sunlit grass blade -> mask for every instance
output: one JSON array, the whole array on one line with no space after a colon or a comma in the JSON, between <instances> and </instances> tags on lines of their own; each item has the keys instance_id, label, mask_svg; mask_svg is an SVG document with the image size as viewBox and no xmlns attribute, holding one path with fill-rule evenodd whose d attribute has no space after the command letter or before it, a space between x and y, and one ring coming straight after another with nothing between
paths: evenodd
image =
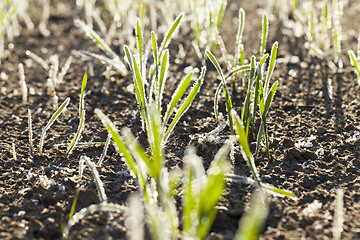
<instances>
[{"instance_id":1,"label":"sunlit grass blade","mask_svg":"<svg viewBox=\"0 0 360 240\"><path fill-rule=\"evenodd\" d=\"M277 195L275 196L287 197L296 198L296 196L290 191L277 188L269 184L263 183L261 183L261 187L267 191L269 193Z\"/></svg>"},{"instance_id":2,"label":"sunlit grass blade","mask_svg":"<svg viewBox=\"0 0 360 240\"><path fill-rule=\"evenodd\" d=\"M157 40L155 32L152 31L151 34L152 47L153 51L153 55L155 63L156 66L158 63L158 47Z\"/></svg>"},{"instance_id":3,"label":"sunlit grass blade","mask_svg":"<svg viewBox=\"0 0 360 240\"><path fill-rule=\"evenodd\" d=\"M234 133L233 126L233 122L231 114L232 106L232 101L227 89L226 85L226 81L221 68L218 62L215 57L211 52L207 50L206 53L206 54L214 66L217 70L221 78L226 101L226 105L227 113L228 118L230 127L230 131L233 136Z\"/></svg>"},{"instance_id":4,"label":"sunlit grass blade","mask_svg":"<svg viewBox=\"0 0 360 240\"><path fill-rule=\"evenodd\" d=\"M271 103L276 92L278 81L276 81L271 88L267 96L264 96L265 94L261 84L260 83L261 91L260 89L261 94L260 99L260 107L262 123L262 129L264 132L265 139L266 145L266 150L268 161L271 161L271 159L269 147L269 140L268 136L267 125L266 116L269 109ZM266 97L266 100L264 100L264 97Z\"/></svg>"},{"instance_id":5,"label":"sunlit grass blade","mask_svg":"<svg viewBox=\"0 0 360 240\"><path fill-rule=\"evenodd\" d=\"M79 140L81 136L82 131L84 127L85 117L85 110L82 110L82 113L80 117L80 120L77 131L74 137L69 146L65 155L65 158L67 158L71 153L74 147L77 143Z\"/></svg>"},{"instance_id":6,"label":"sunlit grass blade","mask_svg":"<svg viewBox=\"0 0 360 240\"><path fill-rule=\"evenodd\" d=\"M160 72L159 79L158 83L156 97L157 95L157 107L159 111L159 112L161 116L161 107L163 94L166 77L169 66L169 60L168 56L169 54L168 50L166 50L163 55L163 56L161 60Z\"/></svg>"},{"instance_id":7,"label":"sunlit grass blade","mask_svg":"<svg viewBox=\"0 0 360 240\"><path fill-rule=\"evenodd\" d=\"M142 118L143 128L146 133L148 125L147 120L148 120L146 116L147 112L147 104L144 89L144 83L137 63L134 57L133 60L132 58L134 74L133 72L134 78L134 84L136 89L136 93L139 97L138 101L140 113L142 116Z\"/></svg>"},{"instance_id":8,"label":"sunlit grass blade","mask_svg":"<svg viewBox=\"0 0 360 240\"><path fill-rule=\"evenodd\" d=\"M42 150L44 142L44 137L45 139L46 132L51 126L59 116L64 110L69 103L70 102L70 98L67 98L59 107L56 111L51 117L46 125L43 129L41 134L39 147L40 155L42 155Z\"/></svg>"},{"instance_id":9,"label":"sunlit grass blade","mask_svg":"<svg viewBox=\"0 0 360 240\"><path fill-rule=\"evenodd\" d=\"M260 60L259 64L260 68L261 68L269 56L269 54L268 53L264 54L264 55Z\"/></svg>"},{"instance_id":10,"label":"sunlit grass blade","mask_svg":"<svg viewBox=\"0 0 360 240\"><path fill-rule=\"evenodd\" d=\"M142 172L142 169L138 167L133 157L128 150L128 149L124 142L121 138L116 127L106 115L102 113L103 112L99 109L95 109L95 113L100 119L108 131L111 135L116 147L119 152L121 152L129 167L133 176L136 177L138 182L145 197L147 204L149 201L149 197L147 192L146 179L146 173Z\"/></svg>"},{"instance_id":11,"label":"sunlit grass blade","mask_svg":"<svg viewBox=\"0 0 360 240\"><path fill-rule=\"evenodd\" d=\"M235 57L235 61L234 65L235 67L239 64L237 63L241 63L240 59L240 55L242 43L242 37L244 29L245 23L245 12L243 8L240 8L239 11L239 18L238 29L236 37L236 44Z\"/></svg>"},{"instance_id":12,"label":"sunlit grass blade","mask_svg":"<svg viewBox=\"0 0 360 240\"><path fill-rule=\"evenodd\" d=\"M264 90L267 95L268 87L270 79L275 67L277 54L278 46L278 42L276 41L273 45L271 50L270 61L267 71L267 73L266 77Z\"/></svg>"},{"instance_id":13,"label":"sunlit grass blade","mask_svg":"<svg viewBox=\"0 0 360 240\"><path fill-rule=\"evenodd\" d=\"M232 145L232 141L228 141L218 152L215 157L210 167L207 172L207 179L206 186L203 187L200 193L199 206L199 225L197 233L197 237L200 239L204 239L207 235L214 220L217 213L216 207L222 195L223 190L225 189L226 183L224 176L229 171L230 167L230 163L226 159L230 151L230 146Z\"/></svg>"},{"instance_id":14,"label":"sunlit grass blade","mask_svg":"<svg viewBox=\"0 0 360 240\"><path fill-rule=\"evenodd\" d=\"M180 13L174 21L168 32L166 34L162 43L160 47L160 54L159 52L160 56L162 53L167 47L170 42L171 38L173 37L173 33L178 29L179 25L180 24L184 14L182 13Z\"/></svg>"},{"instance_id":15,"label":"sunlit grass blade","mask_svg":"<svg viewBox=\"0 0 360 240\"><path fill-rule=\"evenodd\" d=\"M290 191L277 188L269 184L264 183L260 182L260 187L262 188L268 193L278 197L288 197L295 198L296 200L296 196ZM231 181L233 181L247 184L252 185L256 186L254 187L259 187L259 184L251 178L249 177L239 175L231 174L225 174L225 176L226 180Z\"/></svg>"},{"instance_id":16,"label":"sunlit grass blade","mask_svg":"<svg viewBox=\"0 0 360 240\"><path fill-rule=\"evenodd\" d=\"M236 113L234 109L231 113L233 117L235 126L236 132L238 136L238 140L241 148L241 152L245 161L247 162L251 170L253 176L258 185L260 186L260 181L259 174L255 165L255 162L250 150L247 137L246 134L243 124L239 117Z\"/></svg>"},{"instance_id":17,"label":"sunlit grass blade","mask_svg":"<svg viewBox=\"0 0 360 240\"><path fill-rule=\"evenodd\" d=\"M86 34L98 44L101 46L102 50L106 52L111 58L113 58L118 55L116 55L116 54L100 36L90 27L79 19L75 19L74 21L76 25L78 25L84 30Z\"/></svg>"},{"instance_id":18,"label":"sunlit grass blade","mask_svg":"<svg viewBox=\"0 0 360 240\"><path fill-rule=\"evenodd\" d=\"M193 73L191 72L179 83L178 87L174 93L169 104L168 103L168 108L166 114L165 113L163 124L165 125L169 120L174 111L176 106L184 94L190 83L193 75Z\"/></svg>"},{"instance_id":19,"label":"sunlit grass blade","mask_svg":"<svg viewBox=\"0 0 360 240\"><path fill-rule=\"evenodd\" d=\"M267 14L265 13L263 16L262 33L261 42L260 53L260 57L261 59L264 55L266 50L266 44L268 35L268 31L269 25Z\"/></svg>"},{"instance_id":20,"label":"sunlit grass blade","mask_svg":"<svg viewBox=\"0 0 360 240\"><path fill-rule=\"evenodd\" d=\"M161 118L155 107L154 106L150 108L149 115L150 122L149 133L149 141L151 146L152 158L152 163L150 167L154 169L153 171L156 175L153 177L157 180L159 180L160 174L160 170L162 169L162 165L164 154L164 149L163 144L162 142L164 133L161 124Z\"/></svg>"},{"instance_id":21,"label":"sunlit grass blade","mask_svg":"<svg viewBox=\"0 0 360 240\"><path fill-rule=\"evenodd\" d=\"M116 212L127 212L127 208L124 206L118 204L108 203L101 203L99 204L95 204L91 205L88 207L84 208L75 214L73 216L68 222L63 230L62 234L64 239L68 239L69 233L72 227L80 221L87 216L92 214L97 211Z\"/></svg>"},{"instance_id":22,"label":"sunlit grass blade","mask_svg":"<svg viewBox=\"0 0 360 240\"><path fill-rule=\"evenodd\" d=\"M142 54L143 56L142 41L142 31L139 19L137 20L136 33L136 40L138 52L139 59L140 71L141 75L143 72L143 61Z\"/></svg>"},{"instance_id":23,"label":"sunlit grass blade","mask_svg":"<svg viewBox=\"0 0 360 240\"><path fill-rule=\"evenodd\" d=\"M250 70L250 65L248 64L246 65L242 65L234 68L226 75L225 80L226 80L235 74L240 71L243 71Z\"/></svg>"},{"instance_id":24,"label":"sunlit grass blade","mask_svg":"<svg viewBox=\"0 0 360 240\"><path fill-rule=\"evenodd\" d=\"M358 78L358 82L360 85L360 74L359 61L358 63L357 58L356 56L352 50L349 50L348 52L350 59L350 61L351 65L355 67L356 73Z\"/></svg>"},{"instance_id":25,"label":"sunlit grass blade","mask_svg":"<svg viewBox=\"0 0 360 240\"><path fill-rule=\"evenodd\" d=\"M164 136L164 143L165 143L176 125L181 117L188 109L195 98L200 89L201 86L204 80L204 78L206 71L206 67L202 67L200 76L196 82L195 83L189 94L186 98L185 101L176 113Z\"/></svg>"},{"instance_id":26,"label":"sunlit grass blade","mask_svg":"<svg viewBox=\"0 0 360 240\"><path fill-rule=\"evenodd\" d=\"M127 74L126 68L124 65L117 62L112 59L109 58L101 55L86 51L79 51L79 53L89 57L94 58L100 61L100 62L108 64L112 66L122 74L125 75Z\"/></svg>"},{"instance_id":27,"label":"sunlit grass blade","mask_svg":"<svg viewBox=\"0 0 360 240\"><path fill-rule=\"evenodd\" d=\"M83 159L90 169L96 186L99 198L101 202L105 202L107 201L107 197L105 193L105 189L104 188L103 183L100 178L99 174L96 168L96 164L90 160L90 158L82 154L81 159Z\"/></svg>"},{"instance_id":28,"label":"sunlit grass blade","mask_svg":"<svg viewBox=\"0 0 360 240\"><path fill-rule=\"evenodd\" d=\"M244 108L243 106L241 118L244 124L246 132L246 136L248 136L249 132L249 128L251 119L251 102L253 94L252 88L255 80L257 76L256 63L255 56L252 56L250 66L250 77L247 84L247 92L244 103Z\"/></svg>"},{"instance_id":29,"label":"sunlit grass blade","mask_svg":"<svg viewBox=\"0 0 360 240\"><path fill-rule=\"evenodd\" d=\"M81 88L80 98L79 109L79 118L81 118L82 113L83 115L84 107L85 90L87 83L87 73L86 71L83 77Z\"/></svg>"},{"instance_id":30,"label":"sunlit grass blade","mask_svg":"<svg viewBox=\"0 0 360 240\"><path fill-rule=\"evenodd\" d=\"M130 168L135 176L138 174L134 159L133 158L130 153L129 153L125 144L121 138L116 127L115 126L107 116L99 109L95 109L95 113L99 118L102 122L108 131L110 133L115 144L118 149L123 155Z\"/></svg>"},{"instance_id":31,"label":"sunlit grass blade","mask_svg":"<svg viewBox=\"0 0 360 240\"><path fill-rule=\"evenodd\" d=\"M251 200L250 208L246 214L242 217L240 221L238 230L234 239L237 240L255 240L257 239L269 211L268 206L267 197L265 193L261 191L255 193Z\"/></svg>"}]
</instances>

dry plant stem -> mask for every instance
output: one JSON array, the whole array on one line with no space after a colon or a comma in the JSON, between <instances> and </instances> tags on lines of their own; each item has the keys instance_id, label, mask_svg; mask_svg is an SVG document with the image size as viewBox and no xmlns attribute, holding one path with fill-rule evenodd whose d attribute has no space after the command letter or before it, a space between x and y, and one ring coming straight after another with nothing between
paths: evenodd
<instances>
[{"instance_id":1,"label":"dry plant stem","mask_svg":"<svg viewBox=\"0 0 360 240\"><path fill-rule=\"evenodd\" d=\"M27 57L28 56L38 63L47 71L49 70L49 66L47 62L43 59L34 53L28 50L26 52Z\"/></svg>"},{"instance_id":2,"label":"dry plant stem","mask_svg":"<svg viewBox=\"0 0 360 240\"><path fill-rule=\"evenodd\" d=\"M102 164L102 163L106 156L109 145L111 141L111 134L108 134L107 139L105 143L105 145L102 153L97 164L98 167L99 165L99 168Z\"/></svg>"},{"instance_id":3,"label":"dry plant stem","mask_svg":"<svg viewBox=\"0 0 360 240\"><path fill-rule=\"evenodd\" d=\"M20 84L22 96L22 100L24 104L27 104L28 91L27 86L25 80L24 68L22 63L20 63L19 66L19 70Z\"/></svg>"},{"instance_id":4,"label":"dry plant stem","mask_svg":"<svg viewBox=\"0 0 360 240\"><path fill-rule=\"evenodd\" d=\"M333 240L340 240L341 238L341 233L343 232L344 214L344 203L343 199L344 195L343 188L342 190L341 188L336 190L335 207L335 211L333 223Z\"/></svg>"},{"instance_id":5,"label":"dry plant stem","mask_svg":"<svg viewBox=\"0 0 360 240\"><path fill-rule=\"evenodd\" d=\"M48 37L50 35L50 31L47 29L47 25L50 14L50 2L48 0L44 0L42 1L43 7L43 12L41 20L39 26L39 30L41 34L45 37Z\"/></svg>"},{"instance_id":6,"label":"dry plant stem","mask_svg":"<svg viewBox=\"0 0 360 240\"><path fill-rule=\"evenodd\" d=\"M15 143L12 143L12 150L13 160L16 161L17 160L16 151Z\"/></svg>"},{"instance_id":7,"label":"dry plant stem","mask_svg":"<svg viewBox=\"0 0 360 240\"><path fill-rule=\"evenodd\" d=\"M28 109L28 126L29 142L29 151L30 157L33 157L34 154L33 141L32 124L31 111L32 110Z\"/></svg>"}]
</instances>

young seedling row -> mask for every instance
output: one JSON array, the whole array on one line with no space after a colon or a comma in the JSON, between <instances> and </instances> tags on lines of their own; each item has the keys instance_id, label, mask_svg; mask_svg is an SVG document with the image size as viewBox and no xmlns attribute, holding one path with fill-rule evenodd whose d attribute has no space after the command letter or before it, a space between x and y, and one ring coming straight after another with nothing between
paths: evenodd
<instances>
[{"instance_id":1,"label":"young seedling row","mask_svg":"<svg viewBox=\"0 0 360 240\"><path fill-rule=\"evenodd\" d=\"M303 200L303 193L264 174L279 159L275 143L278 135L274 114L279 107L275 104L278 92L285 84L277 71L277 59L285 54L281 52L281 42L269 37L276 27L269 23L275 18L284 26L299 32L306 51L317 58L323 68L318 71L327 76L351 72L353 78L360 86L360 37L357 51L346 49L350 61L345 61L342 27L343 12L349 3L341 0L301 1L269 1L264 7L269 11L256 20L261 29L257 34L257 49L249 49L245 40L251 22L243 8L236 9L238 26L232 26L234 46L230 49L229 36L223 36L221 26L228 7L237 5L227 0L197 1L188 0L171 2L131 1L76 1L82 15L73 19L72 25L79 36L85 36L94 42L92 49L70 49L73 55L63 60L56 54L42 58L30 48L24 53L28 58L16 66L21 104L27 107L26 126L28 152L25 159L33 164L40 164L41 170L36 179L47 192L56 184L47 173L48 160L52 158L61 159L66 166L79 166L70 170L74 184L71 199L66 201L68 212L62 215L60 230L62 239L81 238L72 234L75 228L81 228L81 223L95 213L104 214L108 222L117 221L117 216L123 216L127 239L208 239L214 232L218 213L223 211L228 197L225 193L235 184L245 192L251 190L249 205L236 220L236 229L230 236L235 239L258 239L265 226L272 226L266 219L276 211L272 207L275 201L294 205ZM66 3L51 4L47 1L31 2L10 0L0 3L0 64L11 60L14 37L21 36L21 28L38 29L42 38L52 38L51 8L66 8ZM128 101L136 103L136 109L131 109L132 116L141 127L134 128L134 124L121 125L109 107L90 106L94 92L89 90L99 80L92 65L101 68L102 63L106 70L100 81L115 86L120 78L132 88ZM205 86L212 86L211 128L203 132L191 132L192 141L177 157L180 163L175 163L170 156L181 151L170 151L187 125L195 126L199 120L196 113ZM29 107L34 96L30 90L31 82L28 76L31 64L37 65L48 74L43 96L53 108L50 117ZM126 201L118 202L107 194L109 185L115 184L103 178L103 168L113 168L112 164L127 166L121 173L134 187ZM345 193L340 184L334 193L334 207L328 218L332 215L331 238L342 239L345 221ZM306 144L288 141L284 160L304 160L303 167L316 157L306 150L301 151L295 147L310 148L319 139L311 136ZM74 73L75 64L83 61L82 81L71 79L72 85L81 90L75 94L61 91ZM68 107L72 113L67 128L73 131L70 135L55 140L53 127L69 118ZM93 141L84 136L95 120L99 132L107 132L100 141ZM11 161L17 162L20 148L18 142L12 142L8 150ZM96 199L80 209L79 205L85 201L84 189L94 189ZM323 207L316 200L301 211L307 217ZM41 6L42 14L35 26L29 14L36 5ZM324 83L329 99L333 100L332 81L329 76ZM347 143L356 145L360 138L357 131ZM197 57L189 66L185 49ZM184 69L180 78L172 70ZM317 128L318 133L324 135L328 130ZM241 163L246 163L247 169L238 170ZM77 115L72 112L74 104L78 105ZM108 155L119 158L110 162ZM64 166L51 166L62 171ZM27 175L28 180L32 178L31 169ZM315 152L324 156L324 150ZM352 127L358 130L356 121ZM56 131L62 135L60 126Z\"/></svg>"}]
</instances>

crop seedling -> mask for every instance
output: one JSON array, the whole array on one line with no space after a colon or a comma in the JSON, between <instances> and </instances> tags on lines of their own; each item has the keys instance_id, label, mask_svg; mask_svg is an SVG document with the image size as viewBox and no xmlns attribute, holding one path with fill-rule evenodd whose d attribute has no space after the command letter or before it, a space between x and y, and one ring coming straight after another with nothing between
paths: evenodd
<instances>
[{"instance_id":1,"label":"crop seedling","mask_svg":"<svg viewBox=\"0 0 360 240\"><path fill-rule=\"evenodd\" d=\"M152 155L148 156L143 149L134 138L129 129L123 129L121 137L116 128L110 120L98 109L94 111L102 121L111 135L118 150L122 153L131 173L136 179L140 187L140 191L143 198L147 214L145 218L151 229L151 233L154 239L176 239L179 233L179 220L176 211L173 195L180 178L179 173L173 172L168 172L164 166L164 159L163 148L161 142L161 135L165 133L162 128L159 113L155 107L151 107L150 112L152 121L149 130L152 137ZM206 175L200 158L195 154L194 149L189 149L184 158L185 165L183 207L183 224L182 234L187 238L204 238L209 230L216 214L215 207L220 197L225 186L225 175L228 171L228 163L226 160L230 147L229 143L220 149ZM146 181L148 175L150 178L150 184ZM158 220L163 218L163 222Z\"/></svg>"},{"instance_id":2,"label":"crop seedling","mask_svg":"<svg viewBox=\"0 0 360 240\"><path fill-rule=\"evenodd\" d=\"M60 106L51 117L46 125L43 129L41 134L39 147L40 155L42 155L42 150L44 142L44 141L46 134L47 131L55 121L65 109L69 103L70 102L70 98L67 98Z\"/></svg>"},{"instance_id":3,"label":"crop seedling","mask_svg":"<svg viewBox=\"0 0 360 240\"><path fill-rule=\"evenodd\" d=\"M264 191L258 191L253 194L250 204L250 209L246 213L240 220L238 229L236 235L234 239L237 240L254 240L258 239L258 236L261 230L261 228L268 214L269 210L267 196Z\"/></svg>"},{"instance_id":4,"label":"crop seedling","mask_svg":"<svg viewBox=\"0 0 360 240\"><path fill-rule=\"evenodd\" d=\"M68 157L71 153L74 147L75 147L81 136L82 131L84 127L85 121L85 112L84 103L85 91L84 93L87 83L87 74L85 71L82 82L81 89L79 104L79 122L78 129L66 152L65 157Z\"/></svg>"},{"instance_id":5,"label":"crop seedling","mask_svg":"<svg viewBox=\"0 0 360 240\"><path fill-rule=\"evenodd\" d=\"M206 69L205 67L202 67L200 77L195 82L188 95L181 106L177 108L177 106L183 96L191 81L193 73L188 74L180 83L177 89L173 94L165 114L163 114L162 107L162 102L168 69L169 53L167 48L174 33L178 28L184 14L180 14L174 21L171 27L165 35L160 47L157 46L157 40L154 32L151 33L151 39L153 51L154 63L150 70L149 82L146 81L144 71L145 62L143 56L142 41L142 30L139 21L137 22L136 33L136 38L138 54L137 53L139 64L136 58L131 54L129 48L125 45L125 53L133 76L136 96L144 131L149 134L152 120L150 117L149 110L150 106L153 105L159 113L162 118L161 125L164 130L163 138L160 143L164 145L176 125L179 121L182 115L186 112L199 91L203 81ZM170 120L173 114L175 114L171 122ZM150 140L152 138L148 135Z\"/></svg>"},{"instance_id":6,"label":"crop seedling","mask_svg":"<svg viewBox=\"0 0 360 240\"><path fill-rule=\"evenodd\" d=\"M266 13L263 18L261 44L260 45L260 62L256 62L255 56L251 57L250 65L244 65L238 66L229 72L226 77L224 75L219 63L215 57L210 51L205 51L208 57L217 70L221 78L221 83L218 87L215 95L214 106L215 115L218 121L218 104L220 91L223 90L225 95L227 115L231 134L234 134L233 120L231 112L233 108L230 94L226 86L228 78L240 71L243 71L244 79L249 80L245 86L247 88L245 101L241 113L241 119L245 127L246 136L248 139L252 139L255 133L256 116L260 113L261 124L257 133L256 142L256 153L255 157L257 157L259 150L262 137L265 137L266 150L268 161L270 161L269 142L267 129L266 116L278 85L277 81L269 88L270 79L275 67L278 46L278 42L275 42L272 47L266 76L264 78L264 65L269 55L269 54L265 52L269 25ZM245 16L244 11L240 9L239 14L239 26L237 38L237 42L241 46L237 46L238 58L235 59L235 67L238 61L244 63L243 50L242 52L243 45L241 41ZM250 75L247 76L246 70L250 70Z\"/></svg>"},{"instance_id":7,"label":"crop seedling","mask_svg":"<svg viewBox=\"0 0 360 240\"><path fill-rule=\"evenodd\" d=\"M358 43L358 47L357 54L356 54L351 50L348 51L349 56L351 65L354 66L355 69L354 69L357 75L358 79L358 84L360 85L360 53L360 36L359 34Z\"/></svg>"},{"instance_id":8,"label":"crop seedling","mask_svg":"<svg viewBox=\"0 0 360 240\"><path fill-rule=\"evenodd\" d=\"M252 183L254 183L256 187L262 188L268 191L273 194L278 194L282 196L292 197L296 196L292 193L288 191L276 188L268 184L265 184L261 182L258 171L256 167L254 158L252 154L251 153L248 141L248 138L246 134L245 128L242 121L236 113L235 110L231 110L233 111L231 112L239 143L241 149L241 153L243 157L247 163L250 168L251 172L252 172L253 180L247 181L246 179L248 178L239 177L228 175L227 177L231 179L245 180L245 182Z\"/></svg>"}]
</instances>

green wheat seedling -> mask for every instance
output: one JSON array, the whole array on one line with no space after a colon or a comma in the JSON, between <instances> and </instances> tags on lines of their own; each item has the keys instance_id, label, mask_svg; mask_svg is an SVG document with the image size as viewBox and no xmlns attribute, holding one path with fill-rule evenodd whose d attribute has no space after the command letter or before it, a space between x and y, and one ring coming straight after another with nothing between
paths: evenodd
<instances>
[{"instance_id":1,"label":"green wheat seedling","mask_svg":"<svg viewBox=\"0 0 360 240\"><path fill-rule=\"evenodd\" d=\"M354 66L356 74L357 74L358 79L358 83L360 86L360 66L359 68L360 63L360 59L359 55L360 51L358 49L357 54L356 56L355 53L351 50L349 50L348 53L350 58L350 62L352 66Z\"/></svg>"},{"instance_id":2,"label":"green wheat seedling","mask_svg":"<svg viewBox=\"0 0 360 240\"><path fill-rule=\"evenodd\" d=\"M85 121L85 110L84 106L85 90L87 83L87 73L86 71L83 77L81 89L79 105L79 122L78 129L66 152L65 157L66 158L70 155L73 149L78 142L81 136L82 131L84 127Z\"/></svg>"},{"instance_id":3,"label":"green wheat seedling","mask_svg":"<svg viewBox=\"0 0 360 240\"><path fill-rule=\"evenodd\" d=\"M217 212L216 208L215 208L218 203L226 184L224 176L229 170L230 164L226 159L230 150L231 140L223 146L216 155L214 160L211 165L206 174L202 164L202 160L195 154L195 150L191 148L188 150L184 158L185 168L185 174L183 202L183 233L185 238L190 239L204 239L207 235L209 231Z\"/></svg>"},{"instance_id":4,"label":"green wheat seedling","mask_svg":"<svg viewBox=\"0 0 360 240\"><path fill-rule=\"evenodd\" d=\"M205 51L208 57L217 70L221 78L222 82L217 89L214 100L214 112L218 122L218 107L219 97L221 90L224 91L226 102L226 108L231 134L234 134L231 112L233 108L231 102L231 97L226 86L228 78L232 75L236 76L235 74L239 71L243 72L244 77L247 81L245 88L247 88L245 101L241 113L241 119L245 127L247 139L252 139L256 133L255 124L257 118L260 117L262 123L257 132L256 144L257 148L256 151L258 152L260 145L261 139L265 137L266 150L268 159L270 162L268 135L266 123L266 116L268 111L277 87L277 81L269 88L270 80L275 67L278 47L278 42L275 42L272 47L266 75L264 69L265 63L269 56L266 52L266 47L269 25L267 15L264 14L263 19L261 40L260 47L260 59L258 63L253 55L249 65L243 65L237 66L238 62L244 63L243 45L241 42L245 18L245 12L240 8L239 15L239 26L237 38L237 52L234 64L235 68L225 77L219 63L215 57L210 51ZM246 70L250 70L249 76Z\"/></svg>"},{"instance_id":5,"label":"green wheat seedling","mask_svg":"<svg viewBox=\"0 0 360 240\"><path fill-rule=\"evenodd\" d=\"M238 229L236 235L234 239L237 240L254 240L258 239L258 236L265 221L269 211L267 197L266 193L260 190L260 191L255 192L251 199L250 205L250 209L246 213L240 220Z\"/></svg>"},{"instance_id":6,"label":"green wheat seedling","mask_svg":"<svg viewBox=\"0 0 360 240\"><path fill-rule=\"evenodd\" d=\"M199 59L203 59L201 52L208 46L210 46L212 51L215 51L217 44L217 36L220 28L220 24L225 12L227 1L218 0L214 1L188 1L190 12L191 18L191 23L194 36L194 40L192 44L199 58Z\"/></svg>"},{"instance_id":7,"label":"green wheat seedling","mask_svg":"<svg viewBox=\"0 0 360 240\"><path fill-rule=\"evenodd\" d=\"M283 196L291 197L295 197L295 195L288 191L276 188L268 184L262 183L258 171L256 167L254 158L251 153L246 132L244 125L242 121L235 111L233 109L231 113L232 115L236 132L241 150L242 155L245 160L250 168L253 177L253 181L243 177L239 177L228 175L226 177L231 179L238 180L252 184L253 184L257 187L264 189L273 194L277 194Z\"/></svg>"},{"instance_id":8,"label":"green wheat seedling","mask_svg":"<svg viewBox=\"0 0 360 240\"><path fill-rule=\"evenodd\" d=\"M151 107L150 112L152 121L149 130L150 142L152 150L150 157L134 138L129 129L123 129L121 136L111 121L97 108L95 112L101 120L113 138L116 148L122 153L131 173L136 179L139 185L142 198L144 202L147 215L146 214L145 218L150 227L152 235L154 239L177 239L179 235L179 221L175 205L174 192L177 188L180 177L179 173L175 172L168 172L164 165L164 150L161 141L164 132L161 126L161 119L155 107ZM225 160L230 150L230 143L228 143L218 152L206 175L200 158L195 154L194 150L189 150L184 158L185 166L184 184L183 217L184 226L181 233L184 237L202 239L207 235L216 214L215 206L218 202L225 186L225 175L228 171L229 163ZM146 177L150 177L149 182Z\"/></svg>"},{"instance_id":9,"label":"green wheat seedling","mask_svg":"<svg viewBox=\"0 0 360 240\"><path fill-rule=\"evenodd\" d=\"M46 134L47 131L55 121L65 109L69 103L70 102L70 98L67 98L59 107L51 117L46 125L43 129L41 134L39 147L40 155L42 155L42 150L44 142L44 141Z\"/></svg>"},{"instance_id":10,"label":"green wheat seedling","mask_svg":"<svg viewBox=\"0 0 360 240\"><path fill-rule=\"evenodd\" d=\"M139 109L143 128L147 134L150 130L151 120L149 112L149 106L154 105L162 119L162 128L164 128L164 133L162 143L165 143L181 117L188 109L199 91L203 81L206 70L205 66L201 70L200 76L195 82L187 97L183 101L182 105L178 106L185 92L190 84L193 73L188 74L179 84L178 87L173 94L165 114L162 112L162 102L169 64L169 52L167 48L175 32L179 27L183 14L180 14L174 21L171 27L165 35L160 47L157 46L157 40L154 32L151 33L152 38L151 38L153 50L154 62L153 66L150 70L150 74L149 81L146 80L144 72L145 64L143 56L142 40L142 30L139 21L137 22L136 33L137 51L138 49L137 58L131 54L129 49L126 45L124 48L129 65L133 76L135 88L135 94Z\"/></svg>"},{"instance_id":11,"label":"green wheat seedling","mask_svg":"<svg viewBox=\"0 0 360 240\"><path fill-rule=\"evenodd\" d=\"M217 89L215 96L214 105L214 109L215 115L218 121L219 122L220 122L219 118L218 109L218 97L220 94L220 90L223 89L225 96L226 103L226 107L229 125L230 125L230 130L232 135L234 134L232 117L230 113L233 107L231 97L227 88L227 79L232 75L239 71L249 70L249 65L244 65L239 67L232 71L225 77L221 68L220 65L215 57L210 51L206 51L206 54L218 72L221 78L221 82L218 88Z\"/></svg>"},{"instance_id":12,"label":"green wheat seedling","mask_svg":"<svg viewBox=\"0 0 360 240\"><path fill-rule=\"evenodd\" d=\"M314 1L306 1L294 9L293 14L295 19L303 29L307 42L305 46L312 54L325 62L331 70L335 72L342 69L343 65L341 57L341 50L342 32L341 21L343 13L343 0L334 0L331 2L328 0L323 0L320 4L322 10L319 17L317 5L314 6Z\"/></svg>"},{"instance_id":13,"label":"green wheat seedling","mask_svg":"<svg viewBox=\"0 0 360 240\"><path fill-rule=\"evenodd\" d=\"M1 1L0 6L0 62L1 64L1 59L6 57L8 53L5 49L5 39L6 33L8 26L10 26L12 18L16 11L16 5L17 4L6 1Z\"/></svg>"}]
</instances>

